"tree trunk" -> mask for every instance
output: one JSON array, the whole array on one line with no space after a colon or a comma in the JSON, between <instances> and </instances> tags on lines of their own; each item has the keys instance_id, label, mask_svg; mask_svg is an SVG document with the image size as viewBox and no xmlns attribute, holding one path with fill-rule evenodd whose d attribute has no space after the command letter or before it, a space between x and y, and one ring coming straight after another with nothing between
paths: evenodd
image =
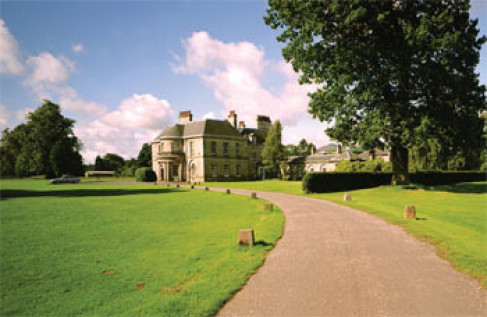
<instances>
[{"instance_id":1,"label":"tree trunk","mask_svg":"<svg viewBox=\"0 0 487 317\"><path fill-rule=\"evenodd\" d=\"M408 164L409 156L408 149L403 146L399 143L393 143L391 147L391 158L393 174L392 177L392 185L400 185L409 184L410 180L409 179Z\"/></svg>"}]
</instances>

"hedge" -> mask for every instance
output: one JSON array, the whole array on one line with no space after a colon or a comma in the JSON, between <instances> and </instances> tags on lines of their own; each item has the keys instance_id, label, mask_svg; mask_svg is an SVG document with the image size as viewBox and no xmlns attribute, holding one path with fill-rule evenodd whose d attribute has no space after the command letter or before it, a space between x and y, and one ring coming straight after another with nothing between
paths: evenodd
<instances>
[{"instance_id":1,"label":"hedge","mask_svg":"<svg viewBox=\"0 0 487 317\"><path fill-rule=\"evenodd\" d=\"M142 168L138 168L135 172L135 175L136 181L143 182L153 182L157 180L157 177L155 173L151 168L147 167L140 167Z\"/></svg>"},{"instance_id":2,"label":"hedge","mask_svg":"<svg viewBox=\"0 0 487 317\"><path fill-rule=\"evenodd\" d=\"M340 172L318 172L314 173L307 173L303 179L302 184L303 190L308 193L319 193L343 191L350 190L367 188L391 184L392 173L386 173L358 172L354 173ZM439 172L434 171L430 172L422 172L410 173L410 179L412 183L430 186L451 184L461 182L486 181L486 173L482 172L461 171L459 172Z\"/></svg>"}]
</instances>

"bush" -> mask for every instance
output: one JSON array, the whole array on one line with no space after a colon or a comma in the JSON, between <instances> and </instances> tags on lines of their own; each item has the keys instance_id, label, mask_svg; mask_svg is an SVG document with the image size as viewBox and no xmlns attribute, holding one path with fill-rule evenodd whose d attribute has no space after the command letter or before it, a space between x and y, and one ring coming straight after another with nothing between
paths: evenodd
<instances>
[{"instance_id":1,"label":"bush","mask_svg":"<svg viewBox=\"0 0 487 317\"><path fill-rule=\"evenodd\" d=\"M135 172L135 175L136 181L143 182L153 182L157 180L157 177L155 173L151 168L147 167L140 167L142 168L138 168Z\"/></svg>"},{"instance_id":2,"label":"bush","mask_svg":"<svg viewBox=\"0 0 487 317\"><path fill-rule=\"evenodd\" d=\"M308 193L318 193L342 191L372 187L390 184L392 175L391 173L379 173L361 172L357 173L335 172L326 172L322 173L309 173L305 175L302 182L303 190Z\"/></svg>"},{"instance_id":3,"label":"bush","mask_svg":"<svg viewBox=\"0 0 487 317\"><path fill-rule=\"evenodd\" d=\"M381 158L376 160L360 161L351 161L345 160L340 162L335 168L335 172L389 172L392 170L390 162L384 162Z\"/></svg>"},{"instance_id":4,"label":"bush","mask_svg":"<svg viewBox=\"0 0 487 317\"><path fill-rule=\"evenodd\" d=\"M391 184L392 173L383 173L360 172L355 173L335 172L326 172L324 173L307 173L303 179L302 186L304 192L311 193L319 193L343 191L367 188ZM467 171L451 172L439 172L434 171L430 172L418 172L410 174L410 182L428 186L451 184L461 182L486 181L486 174L483 172L471 172Z\"/></svg>"}]
</instances>

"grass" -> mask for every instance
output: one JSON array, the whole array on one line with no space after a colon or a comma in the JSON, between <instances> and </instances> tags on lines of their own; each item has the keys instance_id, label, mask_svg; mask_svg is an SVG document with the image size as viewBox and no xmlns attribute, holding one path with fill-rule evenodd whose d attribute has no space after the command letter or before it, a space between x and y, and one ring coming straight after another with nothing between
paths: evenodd
<instances>
[{"instance_id":1,"label":"grass","mask_svg":"<svg viewBox=\"0 0 487 317\"><path fill-rule=\"evenodd\" d=\"M285 193L305 196L327 200L368 212L404 229L420 239L434 244L439 255L449 260L453 267L460 271L478 278L483 287L487 289L487 182L465 183L450 185L407 189L402 187L384 186L374 188L351 191L352 201L348 202L343 201L344 192L306 195L301 188L301 182L291 182L275 180L260 182L222 183L206 183L212 186L242 188ZM416 221L407 220L403 218L403 210L405 205L415 205L418 217Z\"/></svg>"},{"instance_id":2,"label":"grass","mask_svg":"<svg viewBox=\"0 0 487 317\"><path fill-rule=\"evenodd\" d=\"M194 190L178 189L144 184L120 185L79 184L75 185L48 185L46 180L2 180L0 208L0 293L0 316L15 315L120 315L207 316L215 314L225 301L244 285L249 276L263 263L265 255L282 234L284 218L281 212L262 212L263 201L240 196ZM252 248L238 247L236 243L238 229L253 227L259 244Z\"/></svg>"}]
</instances>

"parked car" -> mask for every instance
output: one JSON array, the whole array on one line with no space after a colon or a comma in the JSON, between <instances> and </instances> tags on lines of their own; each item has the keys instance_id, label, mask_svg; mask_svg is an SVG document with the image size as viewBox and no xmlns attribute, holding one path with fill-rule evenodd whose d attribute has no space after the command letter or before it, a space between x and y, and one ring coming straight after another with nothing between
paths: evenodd
<instances>
[{"instance_id":1,"label":"parked car","mask_svg":"<svg viewBox=\"0 0 487 317\"><path fill-rule=\"evenodd\" d=\"M58 178L53 179L49 182L52 184L71 183L79 183L79 178L75 176L71 175L67 175L65 174Z\"/></svg>"}]
</instances>

